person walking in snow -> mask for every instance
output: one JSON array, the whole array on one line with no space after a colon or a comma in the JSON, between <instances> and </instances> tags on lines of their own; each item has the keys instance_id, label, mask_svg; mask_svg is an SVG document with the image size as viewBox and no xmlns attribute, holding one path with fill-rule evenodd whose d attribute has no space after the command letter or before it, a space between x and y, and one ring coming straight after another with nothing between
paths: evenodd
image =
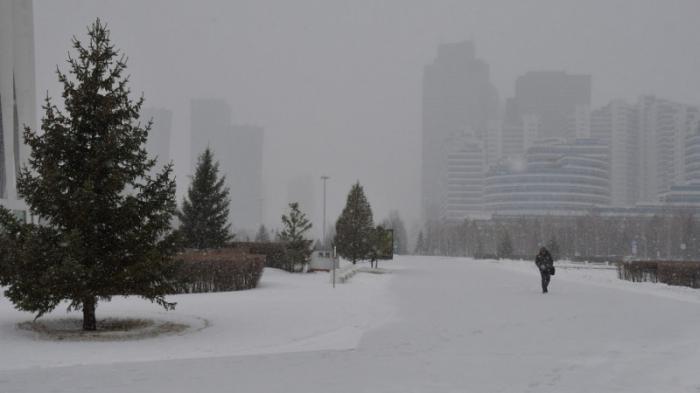
<instances>
[{"instance_id":1,"label":"person walking in snow","mask_svg":"<svg viewBox=\"0 0 700 393\"><path fill-rule=\"evenodd\" d=\"M553 263L553 259L549 251L545 247L541 247L538 254L535 259L535 263L539 270L541 275L542 292L547 294L551 275L554 275L555 269Z\"/></svg>"}]
</instances>

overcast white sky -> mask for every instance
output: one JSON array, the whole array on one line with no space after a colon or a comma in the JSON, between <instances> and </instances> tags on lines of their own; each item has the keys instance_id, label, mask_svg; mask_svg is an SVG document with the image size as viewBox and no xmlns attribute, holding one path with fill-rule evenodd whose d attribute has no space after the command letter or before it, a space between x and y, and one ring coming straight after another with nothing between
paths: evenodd
<instances>
[{"instance_id":1,"label":"overcast white sky","mask_svg":"<svg viewBox=\"0 0 700 393\"><path fill-rule=\"evenodd\" d=\"M438 43L474 39L478 55L490 64L494 82L502 98L512 94L515 77L529 70L556 69L593 74L593 105L602 105L612 98L632 98L647 92L688 103L700 104L700 0L551 0L547 1L497 0L363 0L343 1L321 0L197 0L34 0L38 98L48 91L58 97L58 85L53 71L58 63L63 67L71 35L84 33L86 26L99 16L111 26L113 42L128 54L133 91L145 93L148 106L166 107L174 111L173 150L181 193L187 183L186 172L189 161L189 99L201 97L226 98L232 106L234 122L259 124L266 129L264 175L267 223L276 227L285 202L288 178L329 173L329 217L337 216L352 182L360 179L379 220L391 209L398 209L408 220L419 217L419 195L422 67L433 59ZM322 200L319 181L318 210L311 215L318 219Z\"/></svg>"}]
</instances>

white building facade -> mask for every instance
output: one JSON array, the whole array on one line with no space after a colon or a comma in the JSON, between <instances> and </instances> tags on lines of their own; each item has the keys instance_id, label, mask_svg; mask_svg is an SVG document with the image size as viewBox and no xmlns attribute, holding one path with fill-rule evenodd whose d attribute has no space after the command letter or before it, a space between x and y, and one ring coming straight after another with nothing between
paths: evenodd
<instances>
[{"instance_id":1,"label":"white building facade","mask_svg":"<svg viewBox=\"0 0 700 393\"><path fill-rule=\"evenodd\" d=\"M637 124L637 112L636 107L621 100L614 100L607 105L592 112L591 117L591 137L598 139L608 145L610 149L611 169L610 173L611 179L611 201L613 206L632 206L637 202L638 198L640 156L639 151L639 134Z\"/></svg>"},{"instance_id":2,"label":"white building facade","mask_svg":"<svg viewBox=\"0 0 700 393\"><path fill-rule=\"evenodd\" d=\"M638 124L640 135L640 201L647 202L653 202L675 185L682 185L685 181L685 147L687 139L695 130L698 119L698 108L650 96L645 96L640 99L637 107L638 115Z\"/></svg>"},{"instance_id":3,"label":"white building facade","mask_svg":"<svg viewBox=\"0 0 700 393\"><path fill-rule=\"evenodd\" d=\"M26 211L26 206L18 199L16 182L18 174L28 155L28 150L21 139L25 125L36 130L34 42L33 25L33 8L31 0L2 0L0 4L0 204L19 213Z\"/></svg>"},{"instance_id":4,"label":"white building facade","mask_svg":"<svg viewBox=\"0 0 700 393\"><path fill-rule=\"evenodd\" d=\"M486 170L486 156L483 142L472 135L458 135L449 139L444 148L445 156L442 182L444 186L445 191L441 208L441 218L449 221L460 222L466 218L471 218L482 215L483 203L484 177Z\"/></svg>"},{"instance_id":5,"label":"white building facade","mask_svg":"<svg viewBox=\"0 0 700 393\"><path fill-rule=\"evenodd\" d=\"M424 219L435 219L440 217L447 190L444 185L446 163L442 146L454 135L463 133L473 135L484 143L486 150L485 154L499 154L498 133L493 132L498 123L493 122L498 119L498 96L495 88L491 82L489 64L476 56L476 49L473 42L466 41L439 45L436 58L424 68L422 88L422 202Z\"/></svg>"}]
</instances>

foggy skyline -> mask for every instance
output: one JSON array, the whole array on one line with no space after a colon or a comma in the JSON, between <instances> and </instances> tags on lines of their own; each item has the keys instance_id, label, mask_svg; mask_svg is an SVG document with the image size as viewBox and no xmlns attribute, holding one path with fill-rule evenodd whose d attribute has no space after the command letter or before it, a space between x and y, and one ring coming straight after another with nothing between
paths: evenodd
<instances>
[{"instance_id":1,"label":"foggy skyline","mask_svg":"<svg viewBox=\"0 0 700 393\"><path fill-rule=\"evenodd\" d=\"M175 161L178 186L178 202L189 183L190 99L223 98L231 105L234 123L256 124L265 129L264 175L265 221L272 228L279 226L279 217L285 207L288 180L301 176L331 175L328 185L328 217L331 222L338 216L353 181L361 181L379 223L394 208L410 223L420 217L421 85L423 67L433 60L439 44L473 39L478 57L490 65L490 76L502 100L513 95L516 77L533 70L563 70L574 74L591 74L593 109L619 97L633 102L639 94L651 94L689 104L700 104L700 52L700 25L696 21L700 8L698 1L541 1L533 2L505 1L364 1L230 2L138 1L34 0L37 80L37 100L43 100L46 90L56 99L59 95L55 66L64 69L71 36L83 37L88 24L99 16L111 27L113 42L128 55L134 97L143 92L148 107L162 107L173 111L171 156ZM322 203L321 182L317 181L316 200ZM313 222L318 232L322 223Z\"/></svg>"}]
</instances>

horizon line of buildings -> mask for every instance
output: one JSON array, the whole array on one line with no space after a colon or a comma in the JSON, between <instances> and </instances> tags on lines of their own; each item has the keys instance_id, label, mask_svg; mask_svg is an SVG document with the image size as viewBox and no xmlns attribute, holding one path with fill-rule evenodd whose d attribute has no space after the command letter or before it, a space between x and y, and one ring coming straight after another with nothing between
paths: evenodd
<instances>
[{"instance_id":1,"label":"horizon line of buildings","mask_svg":"<svg viewBox=\"0 0 700 393\"><path fill-rule=\"evenodd\" d=\"M435 61L425 67L423 82L423 150L422 185L423 219L456 221L500 215L578 215L603 209L616 214L651 214L669 209L700 209L700 109L696 106L683 104L649 95L641 96L635 104L616 99L601 108L591 109L591 75L574 75L561 71L530 71L516 79L514 95L501 107L490 79L488 64L476 57L472 41L440 45Z\"/></svg>"}]
</instances>

